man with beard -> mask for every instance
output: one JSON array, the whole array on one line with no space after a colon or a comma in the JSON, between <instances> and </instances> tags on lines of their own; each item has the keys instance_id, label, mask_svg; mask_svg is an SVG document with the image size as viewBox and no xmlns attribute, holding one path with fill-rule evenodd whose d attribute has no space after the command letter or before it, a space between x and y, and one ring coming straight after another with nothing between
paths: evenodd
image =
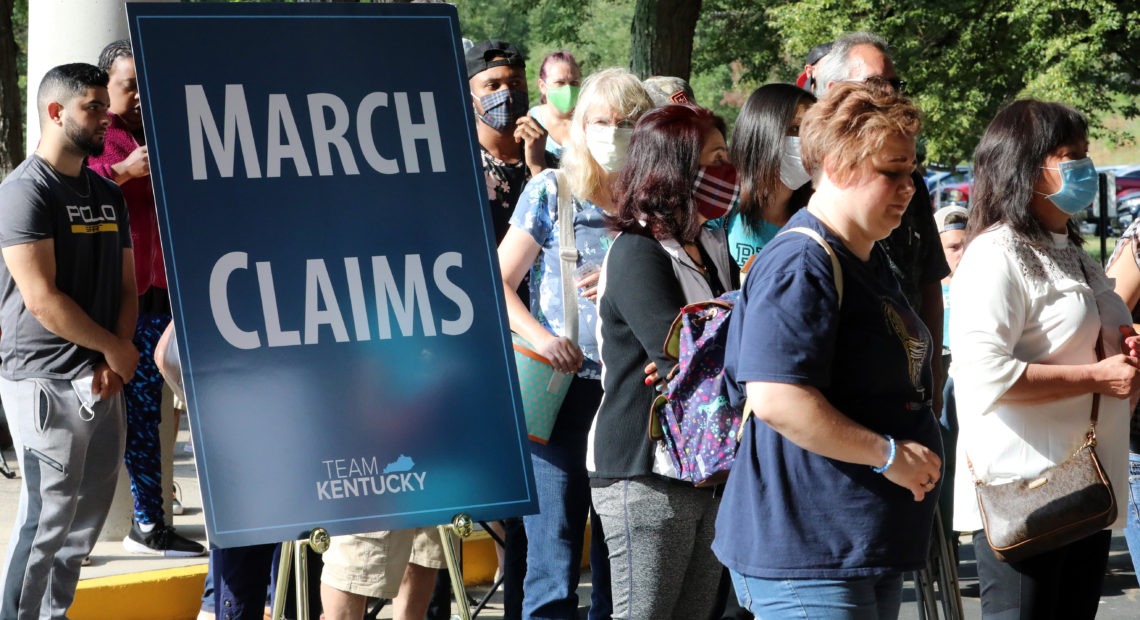
<instances>
[{"instance_id":1,"label":"man with beard","mask_svg":"<svg viewBox=\"0 0 1140 620\"><path fill-rule=\"evenodd\" d=\"M90 169L119 184L128 208L135 265L135 276L138 293L138 318L133 341L141 354L135 379L124 388L127 422L127 441L124 459L128 471L134 503L133 526L122 544L133 553L180 557L204 555L206 549L199 543L186 539L165 524L164 490L159 432L164 382L154 362L154 347L171 318L171 313L151 182L148 156L140 110L140 102L132 49L128 40L118 40L107 45L99 56L99 68L109 75L110 124L107 128L103 153L88 159ZM174 505L174 514L180 513L180 505Z\"/></svg>"},{"instance_id":2,"label":"man with beard","mask_svg":"<svg viewBox=\"0 0 1140 620\"><path fill-rule=\"evenodd\" d=\"M0 395L12 430L24 481L0 586L0 620L33 620L64 617L73 600L83 558L90 553L109 511L124 447L123 384L133 378L139 355L132 342L138 308L128 214L119 187L85 167L84 158L102 151L108 119L108 74L91 65L77 63L51 68L38 87L37 102L42 138L34 154L0 184Z\"/></svg>"}]
</instances>

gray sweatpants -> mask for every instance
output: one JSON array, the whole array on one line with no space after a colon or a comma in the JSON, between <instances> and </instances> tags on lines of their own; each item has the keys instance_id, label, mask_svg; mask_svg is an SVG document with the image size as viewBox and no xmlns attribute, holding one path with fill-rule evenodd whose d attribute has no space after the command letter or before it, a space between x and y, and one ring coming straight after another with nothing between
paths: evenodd
<instances>
[{"instance_id":1,"label":"gray sweatpants","mask_svg":"<svg viewBox=\"0 0 1140 620\"><path fill-rule=\"evenodd\" d=\"M650 476L617 481L609 486L591 488L595 510L601 519L609 551L613 608L612 618L624 620L703 619L711 615L722 570L722 566L711 550L720 498L707 489L699 489Z\"/></svg>"},{"instance_id":2,"label":"gray sweatpants","mask_svg":"<svg viewBox=\"0 0 1140 620\"><path fill-rule=\"evenodd\" d=\"M82 559L91 552L105 521L113 498L125 442L125 420L122 394L84 410L72 381L41 379L11 381L0 377L0 394L14 441L23 480L15 524L13 528L0 585L0 620L64 620L75 595Z\"/></svg>"}]
</instances>

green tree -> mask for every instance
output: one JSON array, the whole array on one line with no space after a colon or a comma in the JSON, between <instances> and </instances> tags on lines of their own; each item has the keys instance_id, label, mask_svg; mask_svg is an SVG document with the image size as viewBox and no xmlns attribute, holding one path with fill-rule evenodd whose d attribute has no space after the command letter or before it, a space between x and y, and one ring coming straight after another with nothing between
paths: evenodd
<instances>
[{"instance_id":1,"label":"green tree","mask_svg":"<svg viewBox=\"0 0 1140 620\"><path fill-rule=\"evenodd\" d=\"M0 176L4 176L24 159L24 134L23 130L24 108L21 94L23 90L21 77L26 71L26 55L16 41L26 41L27 19L27 0L0 0Z\"/></svg>"},{"instance_id":2,"label":"green tree","mask_svg":"<svg viewBox=\"0 0 1140 620\"><path fill-rule=\"evenodd\" d=\"M576 54L586 74L610 66L636 67L634 71L689 76L699 102L722 115L731 124L749 92L766 81L792 81L802 68L802 58L811 47L852 30L871 30L892 42L896 63L910 93L924 113L928 159L949 164L968 159L985 126L1001 106L1016 97L1031 96L1068 103L1091 116L1095 138L1121 145L1134 139L1105 121L1140 116L1140 2L1133 0L913 0L903 3L889 0L509 0L458 1L461 30L469 40L506 39L516 44L528 57L528 80L533 86L541 57L563 47ZM27 0L0 0L0 172L16 164L23 153L22 137L12 138L14 129L22 136L22 84L11 91L12 58L16 58L16 75L23 76L26 61L20 45L26 38ZM684 65L691 49L691 75Z\"/></svg>"},{"instance_id":3,"label":"green tree","mask_svg":"<svg viewBox=\"0 0 1140 620\"><path fill-rule=\"evenodd\" d=\"M565 48L575 55L585 75L603 68L628 65L630 45L629 26L632 17L634 0L541 0L537 2L521 0L504 0L493 3L459 2L458 7L462 35L473 41L493 39L507 40L519 47L528 60L527 69L532 102L537 102L539 95L535 86L540 63L545 54Z\"/></svg>"},{"instance_id":4,"label":"green tree","mask_svg":"<svg viewBox=\"0 0 1140 620\"><path fill-rule=\"evenodd\" d=\"M783 74L777 69L784 66L780 61L778 40L769 22L764 3L753 0L705 0L695 31L693 51L693 76L690 81L700 105L707 107L725 119L730 131L743 103L755 88L769 81L789 81L795 77L787 67Z\"/></svg>"},{"instance_id":5,"label":"green tree","mask_svg":"<svg viewBox=\"0 0 1140 620\"><path fill-rule=\"evenodd\" d=\"M950 164L968 159L987 123L1005 103L1025 95L1064 102L1088 114L1093 122L1094 136L1116 142L1128 141L1132 137L1107 129L1102 120L1110 115L1137 116L1136 96L1140 93L1140 32L1128 26L1140 20L1140 5L1131 0L962 0L950 4L939 0L914 0L906 4L885 0L850 0L841 4L825 0L805 0L782 3L767 10L770 25L778 36L784 58L800 59L809 48L851 30L871 30L891 41L898 71L908 82L908 91L925 114L928 159Z\"/></svg>"},{"instance_id":6,"label":"green tree","mask_svg":"<svg viewBox=\"0 0 1140 620\"><path fill-rule=\"evenodd\" d=\"M652 75L664 75L678 77L687 80L691 78L691 60L695 27L701 11L701 0L637 0L631 25L630 70L643 79Z\"/></svg>"}]
</instances>

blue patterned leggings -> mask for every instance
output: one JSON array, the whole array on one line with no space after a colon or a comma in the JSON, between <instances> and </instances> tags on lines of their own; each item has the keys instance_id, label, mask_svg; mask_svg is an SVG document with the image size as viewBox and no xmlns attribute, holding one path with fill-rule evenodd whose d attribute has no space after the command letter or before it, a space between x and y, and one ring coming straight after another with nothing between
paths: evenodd
<instances>
[{"instance_id":1,"label":"blue patterned leggings","mask_svg":"<svg viewBox=\"0 0 1140 620\"><path fill-rule=\"evenodd\" d=\"M134 379L124 387L127 421L127 440L124 459L129 475L134 503L134 519L141 523L162 523L164 519L161 456L159 429L164 382L154 360L155 345L171 319L169 314L140 313L133 342L141 355Z\"/></svg>"}]
</instances>

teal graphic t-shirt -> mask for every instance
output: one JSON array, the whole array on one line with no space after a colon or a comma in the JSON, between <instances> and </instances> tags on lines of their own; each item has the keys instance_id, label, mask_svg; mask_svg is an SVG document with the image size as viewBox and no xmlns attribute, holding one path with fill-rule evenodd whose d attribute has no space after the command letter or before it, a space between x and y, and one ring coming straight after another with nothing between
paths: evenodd
<instances>
[{"instance_id":1,"label":"teal graphic t-shirt","mask_svg":"<svg viewBox=\"0 0 1140 620\"><path fill-rule=\"evenodd\" d=\"M758 230L747 225L737 212L727 217L725 222L730 254L740 268L754 255L758 252L777 235L782 228L763 220Z\"/></svg>"}]
</instances>

